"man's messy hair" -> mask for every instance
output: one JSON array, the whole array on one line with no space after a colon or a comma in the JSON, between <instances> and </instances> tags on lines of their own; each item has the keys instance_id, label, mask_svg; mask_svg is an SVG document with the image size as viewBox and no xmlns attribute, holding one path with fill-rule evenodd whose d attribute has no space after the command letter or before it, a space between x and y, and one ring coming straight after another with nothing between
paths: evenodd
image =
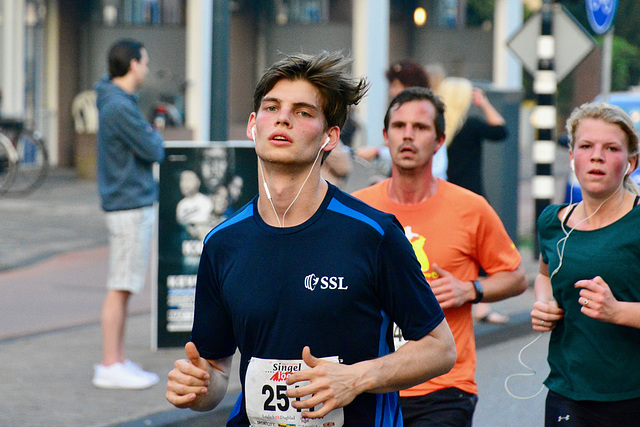
<instances>
[{"instance_id":1,"label":"man's messy hair","mask_svg":"<svg viewBox=\"0 0 640 427\"><path fill-rule=\"evenodd\" d=\"M345 57L339 52L328 52L324 51L316 55L295 54L289 55L272 65L265 73L257 85L254 94L254 113L259 110L263 99L270 90L281 80L302 80L307 81L316 87L320 93L322 110L327 128L335 126L342 128L352 105L357 105L367 92L369 85L365 78L357 79L352 76L350 70L351 59Z\"/></svg>"}]
</instances>

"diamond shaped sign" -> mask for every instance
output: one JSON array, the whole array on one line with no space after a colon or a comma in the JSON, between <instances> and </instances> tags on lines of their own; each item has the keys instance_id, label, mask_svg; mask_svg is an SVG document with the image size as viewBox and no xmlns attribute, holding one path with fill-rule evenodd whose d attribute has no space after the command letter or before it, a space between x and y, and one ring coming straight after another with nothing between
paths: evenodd
<instances>
[{"instance_id":1,"label":"diamond shaped sign","mask_svg":"<svg viewBox=\"0 0 640 427\"><path fill-rule=\"evenodd\" d=\"M558 82L562 81L595 47L595 41L581 25L559 4L553 4L553 34L555 41L555 53L554 64ZM526 21L518 32L507 41L507 47L519 58L527 72L533 75L538 71L537 40L541 32L542 14L538 12Z\"/></svg>"}]
</instances>

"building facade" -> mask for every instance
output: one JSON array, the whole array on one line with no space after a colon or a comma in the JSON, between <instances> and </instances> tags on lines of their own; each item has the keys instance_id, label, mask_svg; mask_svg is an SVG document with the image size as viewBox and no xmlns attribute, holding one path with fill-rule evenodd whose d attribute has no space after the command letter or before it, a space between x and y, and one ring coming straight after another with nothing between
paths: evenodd
<instances>
[{"instance_id":1,"label":"building facade","mask_svg":"<svg viewBox=\"0 0 640 427\"><path fill-rule=\"evenodd\" d=\"M465 24L464 0L92 0L4 0L0 6L0 45L3 65L0 70L1 112L4 117L18 117L45 135L53 164L62 167L76 167L79 145L87 142L78 133L91 131L75 125L82 116L82 109L77 103L74 117L74 103L106 70L106 50L117 38L130 37L143 41L151 56L150 73L140 93L142 110L152 121L158 104L168 105L177 128L168 130L168 138L203 140L222 139L245 139L246 121L252 109L252 94L258 75L282 53L314 53L320 50L339 50L354 57L354 73L368 77L372 84L368 97L357 111L365 128L359 139L360 144L376 145L381 143L380 130L387 100L384 70L392 60L410 58L425 65L440 64L448 74L491 83L494 79L494 34L508 35L496 31L490 24L471 27ZM417 7L424 10L425 22L421 24L414 17ZM518 0L496 0L496 10L503 4L514 5Z\"/></svg>"}]
</instances>

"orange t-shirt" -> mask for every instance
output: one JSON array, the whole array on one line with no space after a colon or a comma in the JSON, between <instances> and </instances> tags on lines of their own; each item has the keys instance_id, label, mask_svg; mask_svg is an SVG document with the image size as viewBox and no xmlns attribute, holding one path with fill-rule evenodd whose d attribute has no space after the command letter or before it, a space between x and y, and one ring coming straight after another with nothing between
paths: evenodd
<instances>
[{"instance_id":1,"label":"orange t-shirt","mask_svg":"<svg viewBox=\"0 0 640 427\"><path fill-rule=\"evenodd\" d=\"M488 275L503 271L514 271L521 262L521 257L498 216L485 199L479 195L443 180L438 180L438 189L434 195L421 203L408 205L396 203L389 196L390 178L373 186L357 191L353 195L381 211L394 214L403 226L407 237L413 246L427 281L438 277L431 267L433 263L450 272L459 280L468 281L477 279L480 265ZM400 392L401 396L405 397L425 395L443 388L456 387L466 392L477 394L477 385L475 381L476 356L471 304L467 303L460 307L443 310L455 341L457 350L457 362L449 373Z\"/></svg>"}]
</instances>

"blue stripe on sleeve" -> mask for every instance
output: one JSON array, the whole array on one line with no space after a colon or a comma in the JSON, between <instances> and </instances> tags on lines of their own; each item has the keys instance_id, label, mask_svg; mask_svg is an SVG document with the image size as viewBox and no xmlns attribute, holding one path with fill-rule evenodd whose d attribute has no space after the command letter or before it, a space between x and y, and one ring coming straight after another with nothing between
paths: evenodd
<instances>
[{"instance_id":1,"label":"blue stripe on sleeve","mask_svg":"<svg viewBox=\"0 0 640 427\"><path fill-rule=\"evenodd\" d=\"M254 206L253 204L249 204L241 211L209 232L209 234L205 237L204 242L206 244L210 237L215 233L227 227L237 223L249 217L253 216L253 210Z\"/></svg>"},{"instance_id":2,"label":"blue stripe on sleeve","mask_svg":"<svg viewBox=\"0 0 640 427\"><path fill-rule=\"evenodd\" d=\"M328 209L347 216L351 217L355 219L363 222L367 224L376 230L380 235L384 235L384 231L380 225L375 221L360 212L348 207L340 202L334 198L331 201L328 207Z\"/></svg>"}]
</instances>

